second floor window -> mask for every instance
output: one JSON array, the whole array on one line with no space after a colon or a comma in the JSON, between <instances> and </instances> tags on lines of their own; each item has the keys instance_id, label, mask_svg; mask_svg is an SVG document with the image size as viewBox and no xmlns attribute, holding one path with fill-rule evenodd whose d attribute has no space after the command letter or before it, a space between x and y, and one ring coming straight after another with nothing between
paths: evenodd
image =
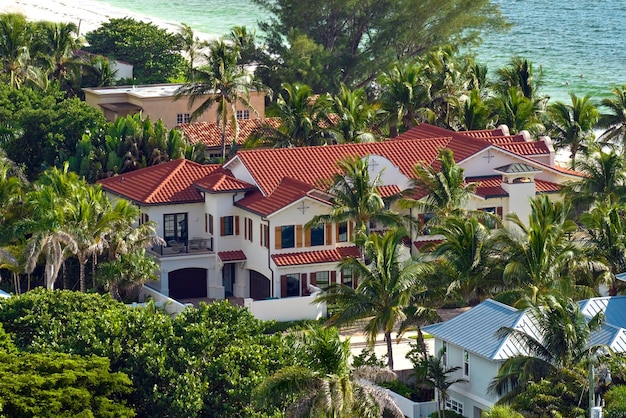
<instances>
[{"instance_id":1,"label":"second floor window","mask_svg":"<svg viewBox=\"0 0 626 418\"><path fill-rule=\"evenodd\" d=\"M348 226L347 222L344 222L337 224L337 241L340 242L347 242L348 240Z\"/></svg>"},{"instance_id":2,"label":"second floor window","mask_svg":"<svg viewBox=\"0 0 626 418\"><path fill-rule=\"evenodd\" d=\"M237 110L236 113L236 118L239 120L250 119L250 111L246 109L247 110Z\"/></svg>"},{"instance_id":3,"label":"second floor window","mask_svg":"<svg viewBox=\"0 0 626 418\"><path fill-rule=\"evenodd\" d=\"M310 229L311 239L310 246L320 246L325 244L325 234L324 236L325 226L323 225L319 225Z\"/></svg>"},{"instance_id":4,"label":"second floor window","mask_svg":"<svg viewBox=\"0 0 626 418\"><path fill-rule=\"evenodd\" d=\"M165 214L164 217L163 228L164 226L164 240L167 242L173 241L178 242L186 242L188 237L188 226L187 213L178 213L176 214Z\"/></svg>"},{"instance_id":5,"label":"second floor window","mask_svg":"<svg viewBox=\"0 0 626 418\"><path fill-rule=\"evenodd\" d=\"M239 216L226 216L221 218L220 223L220 230L221 228L220 235L222 236L226 236L239 235Z\"/></svg>"},{"instance_id":6,"label":"second floor window","mask_svg":"<svg viewBox=\"0 0 626 418\"><path fill-rule=\"evenodd\" d=\"M177 114L177 124L188 123L190 122L191 118L190 114L188 113L181 113Z\"/></svg>"},{"instance_id":7,"label":"second floor window","mask_svg":"<svg viewBox=\"0 0 626 418\"><path fill-rule=\"evenodd\" d=\"M470 354L468 351L464 350L463 354L464 356L463 375L466 379L470 377Z\"/></svg>"},{"instance_id":8,"label":"second floor window","mask_svg":"<svg viewBox=\"0 0 626 418\"><path fill-rule=\"evenodd\" d=\"M281 226L281 248L295 248L295 229L293 224L288 226Z\"/></svg>"}]
</instances>

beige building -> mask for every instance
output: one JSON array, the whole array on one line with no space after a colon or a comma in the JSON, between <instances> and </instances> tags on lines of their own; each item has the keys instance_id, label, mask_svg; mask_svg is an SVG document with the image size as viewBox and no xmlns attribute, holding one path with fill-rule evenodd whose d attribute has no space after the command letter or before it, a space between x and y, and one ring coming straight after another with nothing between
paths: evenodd
<instances>
[{"instance_id":1,"label":"beige building","mask_svg":"<svg viewBox=\"0 0 626 418\"><path fill-rule=\"evenodd\" d=\"M204 102L205 98L199 97L191 108L188 100L183 98L175 100L176 91L184 84L157 84L155 85L121 86L94 88L87 88L83 90L85 94L85 101L92 106L102 110L107 120L112 121L119 117L140 113L154 121L161 119L168 128L173 128L178 124L190 122L191 114ZM265 92L250 91L250 105L256 112L240 103L236 105L238 120L264 118L264 110ZM197 122L214 122L216 118L216 106L214 105L198 118Z\"/></svg>"}]
</instances>

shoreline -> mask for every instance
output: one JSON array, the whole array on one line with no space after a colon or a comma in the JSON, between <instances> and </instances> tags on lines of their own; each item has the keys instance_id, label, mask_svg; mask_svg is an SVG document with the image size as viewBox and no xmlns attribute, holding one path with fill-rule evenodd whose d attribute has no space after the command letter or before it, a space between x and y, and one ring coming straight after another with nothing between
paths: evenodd
<instances>
[{"instance_id":1,"label":"shoreline","mask_svg":"<svg viewBox=\"0 0 626 418\"><path fill-rule=\"evenodd\" d=\"M75 23L79 29L79 36L83 36L87 33L95 30L111 19L129 17L139 21L153 24L172 33L180 33L180 25L133 12L91 0L47 0L43 5L41 0L3 0L0 4L0 13L23 13L29 21L45 21ZM218 38L216 36L194 30L194 35L202 40L212 40Z\"/></svg>"}]
</instances>

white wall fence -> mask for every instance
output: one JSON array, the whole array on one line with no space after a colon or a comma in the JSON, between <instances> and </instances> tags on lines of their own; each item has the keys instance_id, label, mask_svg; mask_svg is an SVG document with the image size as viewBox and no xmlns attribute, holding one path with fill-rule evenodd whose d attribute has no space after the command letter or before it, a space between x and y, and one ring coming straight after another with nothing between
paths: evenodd
<instances>
[{"instance_id":1,"label":"white wall fence","mask_svg":"<svg viewBox=\"0 0 626 418\"><path fill-rule=\"evenodd\" d=\"M164 308L165 312L171 315L175 316L184 310L188 305L183 304L178 301L167 296L143 284L140 294L140 298L147 299L145 298L150 298L155 301L155 304L160 307Z\"/></svg>"},{"instance_id":2,"label":"white wall fence","mask_svg":"<svg viewBox=\"0 0 626 418\"><path fill-rule=\"evenodd\" d=\"M390 395L396 404L407 418L417 418L428 417L432 413L437 411L436 401L422 402L415 402L400 395L392 391L387 389L388 394Z\"/></svg>"},{"instance_id":3,"label":"white wall fence","mask_svg":"<svg viewBox=\"0 0 626 418\"><path fill-rule=\"evenodd\" d=\"M255 300L248 298L244 298L244 305L253 315L256 319L265 320L288 321L308 319L319 319L326 316L326 303L313 302L317 294L309 295L311 296L262 300Z\"/></svg>"}]
</instances>

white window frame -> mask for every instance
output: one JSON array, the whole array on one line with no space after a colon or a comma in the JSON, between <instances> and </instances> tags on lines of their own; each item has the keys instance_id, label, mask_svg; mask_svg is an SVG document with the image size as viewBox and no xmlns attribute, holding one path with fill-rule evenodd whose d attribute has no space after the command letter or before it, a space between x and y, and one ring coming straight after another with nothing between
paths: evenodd
<instances>
[{"instance_id":1,"label":"white window frame","mask_svg":"<svg viewBox=\"0 0 626 418\"><path fill-rule=\"evenodd\" d=\"M188 123L191 121L191 117L190 113L179 113L176 118L177 120L177 124Z\"/></svg>"},{"instance_id":2,"label":"white window frame","mask_svg":"<svg viewBox=\"0 0 626 418\"><path fill-rule=\"evenodd\" d=\"M250 119L250 111L247 109L243 109L245 110L237 110L236 113L236 119L239 120L246 120Z\"/></svg>"},{"instance_id":3,"label":"white window frame","mask_svg":"<svg viewBox=\"0 0 626 418\"><path fill-rule=\"evenodd\" d=\"M463 377L468 379L470 378L471 370L471 362L470 364L471 355L468 350L464 350L463 353Z\"/></svg>"},{"instance_id":4,"label":"white window frame","mask_svg":"<svg viewBox=\"0 0 626 418\"><path fill-rule=\"evenodd\" d=\"M453 398L447 398L445 402L445 409L447 410L451 410L458 413L462 415L464 415L464 403L460 402Z\"/></svg>"}]
</instances>

